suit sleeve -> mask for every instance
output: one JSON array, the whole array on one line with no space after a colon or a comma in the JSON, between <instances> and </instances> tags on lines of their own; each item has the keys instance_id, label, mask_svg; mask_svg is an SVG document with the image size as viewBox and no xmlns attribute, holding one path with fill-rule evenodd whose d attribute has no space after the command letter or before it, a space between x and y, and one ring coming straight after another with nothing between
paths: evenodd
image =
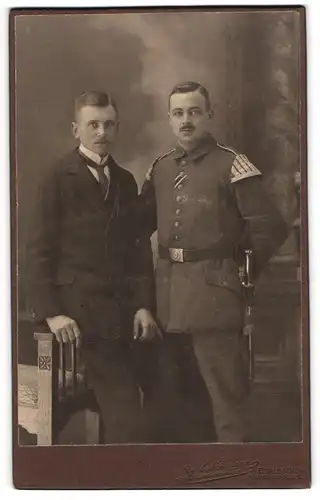
<instances>
[{"instance_id":1,"label":"suit sleeve","mask_svg":"<svg viewBox=\"0 0 320 500\"><path fill-rule=\"evenodd\" d=\"M52 169L44 174L39 183L37 188L34 202L33 213L31 220L30 235L28 247L28 286L29 296L35 320L42 321L46 318L61 314L60 308L54 285L55 273L58 254L60 214L61 206L59 187L55 171Z\"/></svg>"},{"instance_id":2,"label":"suit sleeve","mask_svg":"<svg viewBox=\"0 0 320 500\"><path fill-rule=\"evenodd\" d=\"M277 250L284 242L288 235L288 227L281 215L264 188L261 176L253 176L239 181L229 185L236 199L237 206L240 213L245 222L245 233L247 237L247 242L251 247L253 251L253 272L256 279L260 272Z\"/></svg>"},{"instance_id":3,"label":"suit sleeve","mask_svg":"<svg viewBox=\"0 0 320 500\"><path fill-rule=\"evenodd\" d=\"M142 187L141 193L138 200L138 230L140 235L145 238L150 238L157 229L157 212L156 199L154 187L152 178L150 179L146 179Z\"/></svg>"},{"instance_id":4,"label":"suit sleeve","mask_svg":"<svg viewBox=\"0 0 320 500\"><path fill-rule=\"evenodd\" d=\"M140 229L139 206L139 201L136 182L132 179L130 193L131 202L130 205L130 212L128 215L128 220L130 224L130 238L131 242L128 246L129 251L126 260L126 271L131 290L132 302L134 313L142 307L154 312L155 304L155 290L154 277L153 258L150 237L145 233L141 233Z\"/></svg>"}]
</instances>

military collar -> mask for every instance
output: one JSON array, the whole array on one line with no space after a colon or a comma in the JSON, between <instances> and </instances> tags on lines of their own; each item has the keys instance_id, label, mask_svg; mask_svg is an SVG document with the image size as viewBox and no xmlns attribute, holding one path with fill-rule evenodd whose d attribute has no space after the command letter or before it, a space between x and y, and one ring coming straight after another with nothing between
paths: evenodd
<instances>
[{"instance_id":1,"label":"military collar","mask_svg":"<svg viewBox=\"0 0 320 500\"><path fill-rule=\"evenodd\" d=\"M175 149L174 154L174 158L177 160L186 157L192 161L196 160L208 154L215 147L217 143L211 134L207 134L203 139L192 151L186 152L179 144Z\"/></svg>"}]
</instances>

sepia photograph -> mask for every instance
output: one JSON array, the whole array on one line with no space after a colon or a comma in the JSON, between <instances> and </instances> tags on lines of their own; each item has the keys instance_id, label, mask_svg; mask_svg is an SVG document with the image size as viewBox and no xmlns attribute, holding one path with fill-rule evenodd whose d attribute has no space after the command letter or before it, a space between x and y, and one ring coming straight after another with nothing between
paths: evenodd
<instances>
[{"instance_id":1,"label":"sepia photograph","mask_svg":"<svg viewBox=\"0 0 320 500\"><path fill-rule=\"evenodd\" d=\"M77 10L45 9L12 9L10 16L12 295L12 340L14 473L17 487L184 487L307 487L309 483L309 367L306 148L305 13L303 8L184 8ZM71 456L91 463L66 477L60 471L60 458L67 463ZM115 462L131 471L126 479L117 472ZM96 456L102 472L91 474ZM49 472L45 465L52 459L54 464ZM148 473L148 462L154 464L153 473Z\"/></svg>"}]
</instances>

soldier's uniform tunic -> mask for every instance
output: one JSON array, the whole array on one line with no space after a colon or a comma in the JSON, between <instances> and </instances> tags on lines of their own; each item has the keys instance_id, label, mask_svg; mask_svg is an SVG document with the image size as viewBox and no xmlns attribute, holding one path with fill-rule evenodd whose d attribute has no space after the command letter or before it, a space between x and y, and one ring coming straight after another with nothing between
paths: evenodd
<instances>
[{"instance_id":1,"label":"soldier's uniform tunic","mask_svg":"<svg viewBox=\"0 0 320 500\"><path fill-rule=\"evenodd\" d=\"M156 160L149 171L140 196L142 211L141 228L149 236L158 229L159 255L156 271L157 297L157 316L166 338L189 335L200 371L210 395L218 442L242 441L246 439L242 411L246 393L245 374L241 349L242 342L241 331L243 324L243 299L238 270L237 252L245 233L247 243L253 248L255 277L284 240L288 232L284 221L262 187L261 173L244 155L217 143L212 136L208 134L194 150L188 153L178 147L164 154Z\"/></svg>"}]
</instances>

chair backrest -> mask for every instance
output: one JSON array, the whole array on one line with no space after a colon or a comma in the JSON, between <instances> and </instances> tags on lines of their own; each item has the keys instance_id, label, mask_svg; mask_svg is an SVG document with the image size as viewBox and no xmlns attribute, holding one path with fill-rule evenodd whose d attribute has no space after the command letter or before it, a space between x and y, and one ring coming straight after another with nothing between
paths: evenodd
<instances>
[{"instance_id":1,"label":"chair backrest","mask_svg":"<svg viewBox=\"0 0 320 500\"><path fill-rule=\"evenodd\" d=\"M75 343L70 344L58 343L53 333L35 332L34 336L38 345L38 416L37 420L38 436L38 445L49 445L56 444L58 440L58 434L74 411L86 410L86 442L91 444L99 442L102 429L99 415L91 412L97 412L95 398L92 402L92 390L88 387L85 369L80 363L78 350Z\"/></svg>"},{"instance_id":2,"label":"chair backrest","mask_svg":"<svg viewBox=\"0 0 320 500\"><path fill-rule=\"evenodd\" d=\"M37 425L38 445L50 445L55 443L57 438L56 431L53 424L53 413L58 401L59 386L58 373L59 369L58 352L58 344L53 333L48 333L36 332L34 336L38 344L38 412Z\"/></svg>"},{"instance_id":3,"label":"chair backrest","mask_svg":"<svg viewBox=\"0 0 320 500\"><path fill-rule=\"evenodd\" d=\"M47 333L37 332L33 334L38 344L38 444L54 444L57 438L57 434L58 430L54 424L54 419L58 404L68 397L76 396L78 389L78 379L77 375L78 361L78 353L74 343L70 344L58 343L53 333ZM86 379L84 373L81 378Z\"/></svg>"}]
</instances>

